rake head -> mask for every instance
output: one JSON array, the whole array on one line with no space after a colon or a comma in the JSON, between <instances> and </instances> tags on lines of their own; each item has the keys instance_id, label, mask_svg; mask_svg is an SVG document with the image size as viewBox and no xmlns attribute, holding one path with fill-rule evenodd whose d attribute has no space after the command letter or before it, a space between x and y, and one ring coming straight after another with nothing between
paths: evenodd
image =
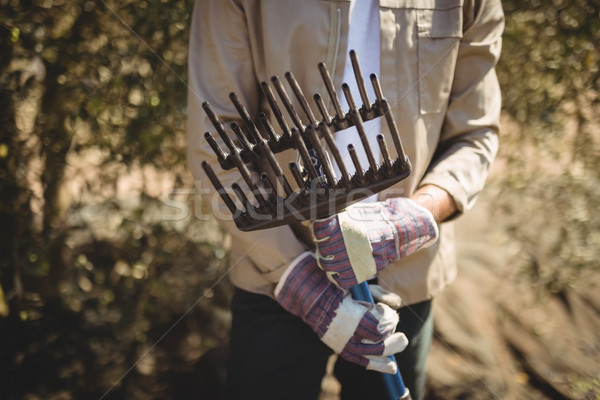
<instances>
[{"instance_id":1,"label":"rake head","mask_svg":"<svg viewBox=\"0 0 600 400\"><path fill-rule=\"evenodd\" d=\"M207 102L203 103L203 107L226 149L219 144L210 132L205 132L205 138L216 155L222 169L238 168L246 188L234 183L231 188L239 203L235 202L219 180L209 163L203 160L202 166L211 182L232 214L235 223L241 231L251 231L289 224L301 221L327 217L341 211L349 205L381 191L406 178L411 173L411 165L403 149L399 133L388 102L383 96L380 84L376 75L371 73L370 78L376 97L372 104L369 100L356 53L350 50L350 56L362 103L358 109L346 82L341 86L350 110L344 114L325 63L319 63L319 70L336 113L333 117L329 115L322 97L318 93L312 96L322 118L317 119L292 73L287 71L285 77L305 117L306 123L300 118L279 78L275 76L271 78L271 85L263 81L261 87L279 127L278 134L263 112L258 115L259 128L251 119L247 110L240 102L235 93L229 95L243 122L243 127L233 122L230 126L232 137ZM352 126L356 128L369 165L364 169L359 160L354 145L350 144L347 148L356 171L353 175L348 173L334 139L334 133ZM376 136L383 160L382 164L378 165L369 144L363 123L382 116L386 121L394 143L396 157L392 159L387 145L382 134ZM289 149L297 149L301 163L292 162L288 166L295 185L291 186L274 154ZM258 170L258 180L246 164L255 164L259 161L266 161L267 167ZM292 122L291 128L282 112L271 87L273 87ZM339 180L334 174L330 153L341 174Z\"/></svg>"}]
</instances>

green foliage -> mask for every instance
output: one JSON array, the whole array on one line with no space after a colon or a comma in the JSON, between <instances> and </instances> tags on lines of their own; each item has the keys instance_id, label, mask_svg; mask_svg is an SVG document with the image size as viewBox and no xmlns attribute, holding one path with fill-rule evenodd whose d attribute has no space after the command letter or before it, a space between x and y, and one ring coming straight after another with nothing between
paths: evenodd
<instances>
[{"instance_id":1,"label":"green foliage","mask_svg":"<svg viewBox=\"0 0 600 400\"><path fill-rule=\"evenodd\" d=\"M3 164L1 186L7 197L3 198L1 211L5 217L14 222L3 232L9 237L2 255L12 255L13 259L2 261L5 268L9 262L13 268L32 258L29 248L34 241L42 250L47 247L61 228L65 229L65 216L71 204L64 204L63 195L65 180L78 178L67 171L70 165L93 162L95 178L100 186L110 186L116 175L131 168L149 164L158 169L180 174L184 167L184 117L186 99L185 70L189 14L192 7L192 1L163 1L152 6L145 2L99 2L51 1L9 2L3 9L1 43L2 121L6 127L0 139L0 159ZM36 250L33 263L45 258Z\"/></svg>"},{"instance_id":2,"label":"green foliage","mask_svg":"<svg viewBox=\"0 0 600 400\"><path fill-rule=\"evenodd\" d=\"M599 116L600 68L600 3L592 0L564 1L563 0L529 2L503 1L507 15L502 58L498 69L504 96L505 125L500 158L506 161L502 176L502 197L497 202L504 210L509 222L508 231L520 248L517 262L534 285L544 291L558 292L600 271L600 216L596 210L600 200L600 122Z\"/></svg>"},{"instance_id":3,"label":"green foliage","mask_svg":"<svg viewBox=\"0 0 600 400\"><path fill-rule=\"evenodd\" d=\"M591 89L596 91L600 89L599 78L600 74L598 49L600 45L600 35L599 2L584 0L556 0L523 2L513 1L502 1L507 15L502 58L499 70L500 79L503 83L504 109L517 119L522 125L540 122L553 123L559 107L564 100L576 98L582 91Z\"/></svg>"},{"instance_id":4,"label":"green foliage","mask_svg":"<svg viewBox=\"0 0 600 400\"><path fill-rule=\"evenodd\" d=\"M35 1L1 1L0 22L0 160L0 329L3 333L0 348L0 398L100 398L110 389L110 398L153 398L159 392L176 393L167 388L179 375L189 373L203 352L224 342L228 324L227 306L230 286L224 278L228 242L213 222L201 222L189 214L177 222L165 217L170 211L162 200L174 187L193 187L185 165L186 56L192 0L164 0L159 2L43 0ZM182 199L183 206L192 208L191 199Z\"/></svg>"}]
</instances>

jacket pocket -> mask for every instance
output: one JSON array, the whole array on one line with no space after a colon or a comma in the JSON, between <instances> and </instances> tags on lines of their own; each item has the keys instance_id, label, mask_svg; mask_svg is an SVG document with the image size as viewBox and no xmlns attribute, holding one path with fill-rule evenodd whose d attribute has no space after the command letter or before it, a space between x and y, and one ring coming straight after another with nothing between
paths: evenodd
<instances>
[{"instance_id":1,"label":"jacket pocket","mask_svg":"<svg viewBox=\"0 0 600 400\"><path fill-rule=\"evenodd\" d=\"M452 85L458 51L459 42L462 37L462 12L461 1L454 1L454 7L450 1L443 2L446 8L417 9L418 55L418 70L419 106L421 114L440 113L446 109Z\"/></svg>"},{"instance_id":2,"label":"jacket pocket","mask_svg":"<svg viewBox=\"0 0 600 400\"><path fill-rule=\"evenodd\" d=\"M407 28L412 30L412 39L415 43L394 43L404 57L414 54L416 58L416 71L410 71L411 78L416 80L409 84L418 87L419 114L439 113L444 111L448 103L454 72L459 42L462 37L462 8L463 0L380 0L380 8L392 10L396 23L401 23L411 24ZM398 35L395 40L404 40L402 35Z\"/></svg>"}]
</instances>

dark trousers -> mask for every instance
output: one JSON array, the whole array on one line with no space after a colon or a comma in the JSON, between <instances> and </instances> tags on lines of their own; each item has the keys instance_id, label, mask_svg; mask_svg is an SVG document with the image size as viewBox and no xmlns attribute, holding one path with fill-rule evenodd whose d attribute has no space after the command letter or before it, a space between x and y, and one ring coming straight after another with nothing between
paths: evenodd
<instances>
[{"instance_id":1,"label":"dark trousers","mask_svg":"<svg viewBox=\"0 0 600 400\"><path fill-rule=\"evenodd\" d=\"M325 373L327 361L332 352L301 319L287 312L274 299L236 289L232 303L232 325L226 394L228 400L253 399L294 400L318 400L322 379ZM408 348L396 356L402 377L414 400L422 398L425 379L425 364L431 341L433 326L431 311L431 300L399 309L400 319L398 330L406 334L410 342ZM388 399L380 374L346 361L339 357L333 372L342 385L341 399L345 400L356 399L366 400Z\"/></svg>"}]
</instances>

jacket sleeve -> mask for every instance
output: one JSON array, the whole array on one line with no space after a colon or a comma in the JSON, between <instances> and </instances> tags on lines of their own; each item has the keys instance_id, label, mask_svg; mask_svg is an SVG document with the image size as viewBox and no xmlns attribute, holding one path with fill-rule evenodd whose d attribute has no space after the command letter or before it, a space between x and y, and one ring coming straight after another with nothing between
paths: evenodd
<instances>
[{"instance_id":1,"label":"jacket sleeve","mask_svg":"<svg viewBox=\"0 0 600 400\"><path fill-rule=\"evenodd\" d=\"M501 95L495 69L501 50L501 37L504 26L504 16L500 0L466 0L464 7L463 18L464 26L462 39L460 40L455 72L447 111L442 130L440 142L433 160L420 185L432 184L447 190L456 203L460 213L470 209L474 204L484 184L491 164L497 152Z\"/></svg>"},{"instance_id":2,"label":"jacket sleeve","mask_svg":"<svg viewBox=\"0 0 600 400\"><path fill-rule=\"evenodd\" d=\"M252 115L256 115L260 97L260 89L254 70L254 63L243 5L233 0L196 0L191 27L188 64L189 74L187 121L188 143L188 163L201 194L200 200L211 209L214 216L234 238L232 256L246 258L254 269L251 275L258 275L271 282L276 282L289 262L305 251L305 247L287 226L252 232L240 232L233 223L231 215L210 183L201 167L201 161L207 160L225 187L230 189L233 182L242 182L241 174L235 169L225 171L220 168L215 155L204 139L205 131L215 132L201 105L206 100L226 126L240 117L228 96L234 91Z\"/></svg>"}]
</instances>

